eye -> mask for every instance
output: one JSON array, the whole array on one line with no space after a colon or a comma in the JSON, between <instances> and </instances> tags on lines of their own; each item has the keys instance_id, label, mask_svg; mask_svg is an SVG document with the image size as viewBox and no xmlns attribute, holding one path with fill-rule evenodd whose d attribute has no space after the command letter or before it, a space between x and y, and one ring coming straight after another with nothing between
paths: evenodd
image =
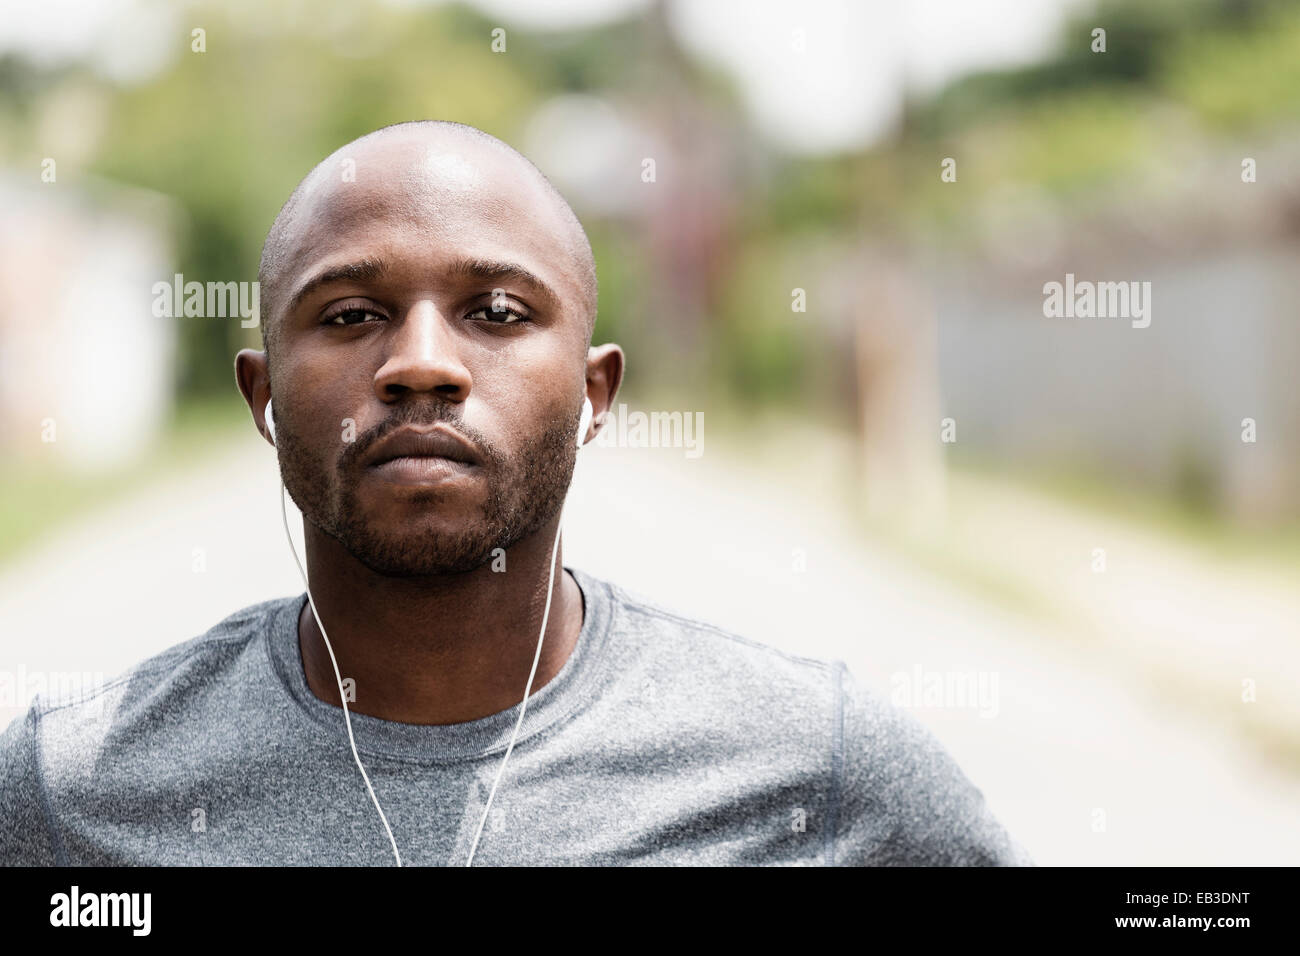
<instances>
[{"instance_id":1,"label":"eye","mask_svg":"<svg viewBox=\"0 0 1300 956\"><path fill-rule=\"evenodd\" d=\"M365 324L367 315L382 320L386 317L371 309L354 305L336 309L326 315L322 320L322 324L326 325L341 326Z\"/></svg>"},{"instance_id":2,"label":"eye","mask_svg":"<svg viewBox=\"0 0 1300 956\"><path fill-rule=\"evenodd\" d=\"M474 319L479 316L489 322L497 324L512 324L528 320L528 316L522 312L511 307L500 301L495 307L491 305L474 310L466 315L466 319Z\"/></svg>"}]
</instances>

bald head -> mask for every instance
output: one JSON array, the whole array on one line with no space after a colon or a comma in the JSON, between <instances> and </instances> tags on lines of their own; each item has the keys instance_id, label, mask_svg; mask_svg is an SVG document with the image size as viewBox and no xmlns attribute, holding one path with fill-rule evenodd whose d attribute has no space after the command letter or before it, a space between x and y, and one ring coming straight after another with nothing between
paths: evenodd
<instances>
[{"instance_id":1,"label":"bald head","mask_svg":"<svg viewBox=\"0 0 1300 956\"><path fill-rule=\"evenodd\" d=\"M563 305L584 322L589 343L597 313L597 280L593 253L586 233L567 201L534 164L508 144L472 126L448 121L417 121L380 128L341 147L314 167L295 189L276 217L263 248L259 270L264 348L272 355L282 317L295 296L295 285L323 238L366 228L376 218L399 222L439 238L443 244L503 230L515 234L537 261L545 261L550 285Z\"/></svg>"}]
</instances>

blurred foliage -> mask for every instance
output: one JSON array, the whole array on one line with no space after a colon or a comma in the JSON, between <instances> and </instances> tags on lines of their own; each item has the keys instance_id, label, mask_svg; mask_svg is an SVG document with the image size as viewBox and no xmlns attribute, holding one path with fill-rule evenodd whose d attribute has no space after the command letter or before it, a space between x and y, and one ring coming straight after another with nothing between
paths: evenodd
<instances>
[{"instance_id":1,"label":"blurred foliage","mask_svg":"<svg viewBox=\"0 0 1300 956\"><path fill-rule=\"evenodd\" d=\"M956 81L931 100L908 105L901 139L889 153L909 187L892 209L898 217L928 220L949 227L957 242L967 238L967 214L984 198L1011 184L1034 186L1060 198L1084 196L1142 169L1175 136L1178 148L1213 149L1216 136L1251 128L1294 127L1300 117L1300 5L1291 0L1149 0L1140 4L1111 0L1072 18L1061 33L1060 52L1048 61L1023 68L977 74ZM934 155L965 156L968 186L960 194L942 187ZM1105 54L1091 52L1091 31L1099 25L1108 31Z\"/></svg>"},{"instance_id":2,"label":"blurred foliage","mask_svg":"<svg viewBox=\"0 0 1300 956\"><path fill-rule=\"evenodd\" d=\"M367 8L336 5L309 24L268 18L262 5L221 4L201 8L194 21L206 24L208 49L229 48L237 55L185 55L172 70L143 86L123 91L114 100L107 141L96 166L104 175L161 191L179 199L191 216L192 228L179 260L186 275L255 278L262 241L274 217L298 180L318 161L345 141L379 127L413 118L449 116L490 129L513 128L536 102L539 84L529 79L547 71L547 61L529 63L528 54L495 58L483 41L489 30L481 20L459 7L439 7L417 15L380 6ZM188 339L181 388L200 392L229 390L231 357L245 333L232 323L194 323L181 326ZM367 56L352 56L353 31L364 31Z\"/></svg>"},{"instance_id":3,"label":"blurred foliage","mask_svg":"<svg viewBox=\"0 0 1300 956\"><path fill-rule=\"evenodd\" d=\"M699 311L708 363L685 361L655 338L667 334L645 300L666 278L653 272L643 224L634 216L604 218L581 211L596 249L602 289L597 337L628 345L636 375L666 379L709 374L711 386L746 402L788 402L792 391L840 409L854 399L850 352L834 325L789 312L789 284L775 283L801 261L797 237L816 237L849 260L865 232L890 240L921 222L940 226L950 242L969 238L973 208L1008 185L1035 186L1059 197L1087 193L1143 167L1171 136L1206 144L1228 130L1295 125L1300 106L1300 4L1278 0L1109 0L1070 19L1054 55L1033 66L966 76L925 100L908 100L897 136L864 153L799 159L765 146L733 175L738 194L726 275ZM78 66L43 70L11 55L0 60L0 159L17 166L40 162L37 130L43 105L60 90L87 85L104 93L104 135L88 165L96 175L172 195L188 216L175 267L191 278L254 278L264 233L294 185L314 164L344 141L386 124L417 118L448 118L476 125L513 143L542 102L562 92L595 93L670 133L683 99L753 136L727 77L686 57L655 7L631 19L582 31L532 34L510 27L508 56L490 51L492 20L458 4L414 7L336 0L310 5L238 1L198 3L185 16L206 29L208 54L183 53L148 81L118 87ZM258 340L234 323L181 323L180 395L230 394L232 354ZM935 156L962 155L963 191L942 189ZM1099 24L1107 29L1107 54L1090 52L1090 31Z\"/></svg>"}]
</instances>

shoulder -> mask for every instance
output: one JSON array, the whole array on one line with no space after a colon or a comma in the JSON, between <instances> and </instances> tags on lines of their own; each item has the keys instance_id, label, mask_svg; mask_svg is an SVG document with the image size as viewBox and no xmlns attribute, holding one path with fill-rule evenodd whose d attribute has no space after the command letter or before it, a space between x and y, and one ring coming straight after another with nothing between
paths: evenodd
<instances>
[{"instance_id":1,"label":"shoulder","mask_svg":"<svg viewBox=\"0 0 1300 956\"><path fill-rule=\"evenodd\" d=\"M118 776L127 781L135 770L159 760L158 734L169 732L188 714L203 714L240 705L224 692L232 678L237 680L267 666L258 640L275 614L295 604L300 598L282 598L255 604L233 613L202 634L145 659L109 681L76 690L38 694L25 714L13 720L0 738L0 858L37 863L57 862L58 850L51 823L63 805L114 785Z\"/></svg>"},{"instance_id":2,"label":"shoulder","mask_svg":"<svg viewBox=\"0 0 1300 956\"><path fill-rule=\"evenodd\" d=\"M48 808L36 749L35 708L30 708L26 713L13 719L0 736L0 864L26 866L55 864L59 862L48 822Z\"/></svg>"},{"instance_id":3,"label":"shoulder","mask_svg":"<svg viewBox=\"0 0 1300 956\"><path fill-rule=\"evenodd\" d=\"M840 665L838 661L790 653L687 615L669 605L608 582L598 582L607 587L614 607L615 625L625 643L641 651L640 660L651 678L656 670L674 675L672 679L691 693L707 694L710 699L736 705L760 706L769 714L806 718L812 708L828 721L834 711L834 676Z\"/></svg>"},{"instance_id":4,"label":"shoulder","mask_svg":"<svg viewBox=\"0 0 1300 956\"><path fill-rule=\"evenodd\" d=\"M842 864L938 866L981 865L1032 865L1027 853L1013 840L992 813L981 791L972 783L934 734L913 715L864 687L845 669L841 675L842 736L839 803L840 813L836 836L836 860Z\"/></svg>"},{"instance_id":5,"label":"shoulder","mask_svg":"<svg viewBox=\"0 0 1300 956\"><path fill-rule=\"evenodd\" d=\"M103 728L112 727L117 735L133 725L160 717L160 706L178 698L202 693L218 675L243 657L254 642L261 638L273 617L301 599L279 598L251 605L233 613L199 635L146 658L107 682L71 693L38 696L33 704L34 718L46 745L58 735L92 724Z\"/></svg>"}]
</instances>

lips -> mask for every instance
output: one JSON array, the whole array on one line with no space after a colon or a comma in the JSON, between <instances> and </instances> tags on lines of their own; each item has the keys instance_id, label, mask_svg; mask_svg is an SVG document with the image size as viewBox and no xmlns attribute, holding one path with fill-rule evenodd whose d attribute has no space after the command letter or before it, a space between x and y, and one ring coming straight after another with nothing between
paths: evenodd
<instances>
[{"instance_id":1,"label":"lips","mask_svg":"<svg viewBox=\"0 0 1300 956\"><path fill-rule=\"evenodd\" d=\"M479 457L468 442L446 426L436 426L432 429L402 428L377 443L366 456L365 463L368 467L377 467L398 459L443 459L472 466L480 463Z\"/></svg>"}]
</instances>

